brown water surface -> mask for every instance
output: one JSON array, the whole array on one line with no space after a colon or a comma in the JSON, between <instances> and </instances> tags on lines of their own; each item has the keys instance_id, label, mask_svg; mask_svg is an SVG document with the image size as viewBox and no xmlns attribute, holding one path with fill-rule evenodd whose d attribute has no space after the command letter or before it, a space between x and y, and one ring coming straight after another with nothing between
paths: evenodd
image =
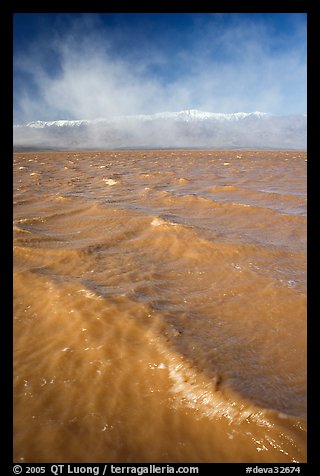
<instances>
[{"instance_id":1,"label":"brown water surface","mask_svg":"<svg viewBox=\"0 0 320 476\"><path fill-rule=\"evenodd\" d=\"M304 462L306 456L306 153L297 151L160 151L61 152L14 153L14 458L18 462Z\"/></svg>"}]
</instances>

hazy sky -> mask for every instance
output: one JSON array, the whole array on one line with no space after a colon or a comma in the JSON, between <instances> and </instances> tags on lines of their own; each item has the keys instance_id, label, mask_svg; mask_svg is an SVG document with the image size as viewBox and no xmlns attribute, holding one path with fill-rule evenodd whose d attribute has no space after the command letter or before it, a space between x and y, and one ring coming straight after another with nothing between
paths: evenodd
<instances>
[{"instance_id":1,"label":"hazy sky","mask_svg":"<svg viewBox=\"0 0 320 476\"><path fill-rule=\"evenodd\" d=\"M104 118L118 114L133 114L192 109L214 112L262 111L279 115L306 113L306 14L191 14L187 13L167 14L29 14L14 15L14 124L35 120L76 119Z\"/></svg>"}]
</instances>

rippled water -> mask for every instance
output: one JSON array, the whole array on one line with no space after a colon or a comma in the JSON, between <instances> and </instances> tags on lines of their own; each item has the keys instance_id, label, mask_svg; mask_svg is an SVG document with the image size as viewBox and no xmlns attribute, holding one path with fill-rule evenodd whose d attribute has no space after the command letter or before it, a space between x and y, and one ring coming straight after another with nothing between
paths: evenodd
<instances>
[{"instance_id":1,"label":"rippled water","mask_svg":"<svg viewBox=\"0 0 320 476\"><path fill-rule=\"evenodd\" d=\"M306 153L294 151L139 151L14 153L14 461L46 462L304 462L306 456Z\"/></svg>"}]
</instances>

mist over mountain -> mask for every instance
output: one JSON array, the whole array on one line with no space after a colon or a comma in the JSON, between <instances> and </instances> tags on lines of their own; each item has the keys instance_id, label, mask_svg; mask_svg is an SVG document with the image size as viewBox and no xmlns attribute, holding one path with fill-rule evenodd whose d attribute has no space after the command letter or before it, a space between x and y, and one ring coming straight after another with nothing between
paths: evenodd
<instances>
[{"instance_id":1,"label":"mist over mountain","mask_svg":"<svg viewBox=\"0 0 320 476\"><path fill-rule=\"evenodd\" d=\"M246 113L242 112L226 114L220 113L204 112L196 110L186 110L178 112L165 112L148 115L119 115L106 119L82 120L35 121L21 125L15 125L13 129L13 144L15 149L46 149L69 150L92 149L135 148L197 148L228 149L246 148L267 149L305 149L307 145L307 117L303 115L297 115L277 116L261 112Z\"/></svg>"}]
</instances>

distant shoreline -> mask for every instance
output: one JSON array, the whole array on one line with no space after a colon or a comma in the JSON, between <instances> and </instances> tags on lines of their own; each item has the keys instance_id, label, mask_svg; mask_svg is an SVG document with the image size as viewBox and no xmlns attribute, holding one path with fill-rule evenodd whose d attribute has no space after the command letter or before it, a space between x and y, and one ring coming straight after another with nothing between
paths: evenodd
<instances>
[{"instance_id":1,"label":"distant shoreline","mask_svg":"<svg viewBox=\"0 0 320 476\"><path fill-rule=\"evenodd\" d=\"M38 148L18 146L19 147L13 146L13 153L31 153L38 152L36 153L45 152L100 152L107 151L105 152L115 151L154 151L158 150L165 151L179 150L183 151L187 150L188 151L234 151L286 151L307 152L307 148L301 149L303 148L260 148L256 147L252 148L244 147L236 147L232 148L228 147L224 148L196 147L129 147L107 148L76 148L72 149L64 148Z\"/></svg>"}]
</instances>

